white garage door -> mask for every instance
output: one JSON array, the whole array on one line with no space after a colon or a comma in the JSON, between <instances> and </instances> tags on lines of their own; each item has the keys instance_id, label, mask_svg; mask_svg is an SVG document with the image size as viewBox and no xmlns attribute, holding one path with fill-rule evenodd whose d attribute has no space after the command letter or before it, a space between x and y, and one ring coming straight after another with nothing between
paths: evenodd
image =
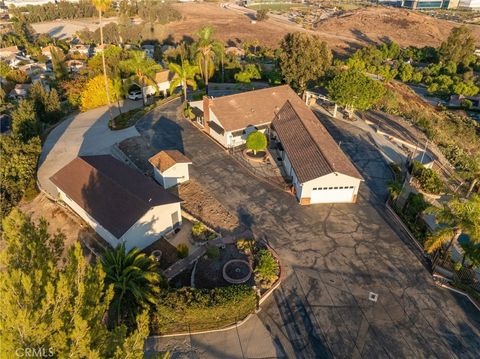
<instances>
[{"instance_id":1,"label":"white garage door","mask_svg":"<svg viewBox=\"0 0 480 359\"><path fill-rule=\"evenodd\" d=\"M313 188L311 195L310 203L350 203L353 201L353 197L355 189L354 186L341 186L337 187L323 187Z\"/></svg>"}]
</instances>

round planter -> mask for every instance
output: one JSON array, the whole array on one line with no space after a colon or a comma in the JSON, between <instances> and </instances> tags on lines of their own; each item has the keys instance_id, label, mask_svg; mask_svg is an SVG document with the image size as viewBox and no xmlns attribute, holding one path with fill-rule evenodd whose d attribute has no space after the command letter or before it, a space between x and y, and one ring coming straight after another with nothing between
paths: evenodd
<instances>
[{"instance_id":1,"label":"round planter","mask_svg":"<svg viewBox=\"0 0 480 359\"><path fill-rule=\"evenodd\" d=\"M257 151L257 155L256 153L254 156L253 151L246 149L242 151L242 156L247 160L253 162L261 163L264 162L267 156L267 155L266 151Z\"/></svg>"},{"instance_id":2,"label":"round planter","mask_svg":"<svg viewBox=\"0 0 480 359\"><path fill-rule=\"evenodd\" d=\"M238 259L234 259L229 261L224 265L223 270L223 276L225 280L229 283L234 284L241 284L247 282L250 278L252 274L252 270L250 264L246 261Z\"/></svg>"}]
</instances>

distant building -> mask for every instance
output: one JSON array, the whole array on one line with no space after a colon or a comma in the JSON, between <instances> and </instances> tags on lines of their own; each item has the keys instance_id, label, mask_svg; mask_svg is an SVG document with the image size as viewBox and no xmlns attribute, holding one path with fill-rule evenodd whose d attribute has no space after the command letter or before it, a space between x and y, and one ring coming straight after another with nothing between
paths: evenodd
<instances>
[{"instance_id":1,"label":"distant building","mask_svg":"<svg viewBox=\"0 0 480 359\"><path fill-rule=\"evenodd\" d=\"M66 62L66 65L70 73L78 73L81 69L85 67L85 62L80 60L70 60Z\"/></svg>"},{"instance_id":2,"label":"distant building","mask_svg":"<svg viewBox=\"0 0 480 359\"><path fill-rule=\"evenodd\" d=\"M480 0L460 0L459 3L458 7L460 8L479 9L480 9Z\"/></svg>"},{"instance_id":3,"label":"distant building","mask_svg":"<svg viewBox=\"0 0 480 359\"><path fill-rule=\"evenodd\" d=\"M12 56L15 56L21 53L18 47L16 46L11 46L9 47L0 48L0 59L4 60L2 59L8 58Z\"/></svg>"},{"instance_id":4,"label":"distant building","mask_svg":"<svg viewBox=\"0 0 480 359\"><path fill-rule=\"evenodd\" d=\"M449 4L451 2L448 0L402 0L400 6L405 8L414 9L439 9L443 8L445 9L449 8Z\"/></svg>"},{"instance_id":5,"label":"distant building","mask_svg":"<svg viewBox=\"0 0 480 359\"><path fill-rule=\"evenodd\" d=\"M41 51L42 51L42 55L43 55L49 59L51 60L52 58L52 54L54 51L58 51L63 54L63 50L53 45L48 45L50 46L43 47Z\"/></svg>"},{"instance_id":6,"label":"distant building","mask_svg":"<svg viewBox=\"0 0 480 359\"><path fill-rule=\"evenodd\" d=\"M141 48L145 53L147 57L152 58L153 58L154 54L155 46L153 45L143 45Z\"/></svg>"},{"instance_id":7,"label":"distant building","mask_svg":"<svg viewBox=\"0 0 480 359\"><path fill-rule=\"evenodd\" d=\"M26 98L28 96L28 92L31 86L31 84L16 84L15 86L10 92L8 97L11 99L18 100Z\"/></svg>"},{"instance_id":8,"label":"distant building","mask_svg":"<svg viewBox=\"0 0 480 359\"><path fill-rule=\"evenodd\" d=\"M87 57L89 57L91 53L91 49L90 45L89 45L78 44L71 46L69 50L69 54L78 54L76 53L83 55Z\"/></svg>"}]
</instances>

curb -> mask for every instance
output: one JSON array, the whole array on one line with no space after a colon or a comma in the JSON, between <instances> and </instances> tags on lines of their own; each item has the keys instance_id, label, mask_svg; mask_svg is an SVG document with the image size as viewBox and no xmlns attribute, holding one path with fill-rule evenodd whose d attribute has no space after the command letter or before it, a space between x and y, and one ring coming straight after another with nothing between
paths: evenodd
<instances>
[{"instance_id":1,"label":"curb","mask_svg":"<svg viewBox=\"0 0 480 359\"><path fill-rule=\"evenodd\" d=\"M211 333L227 331L235 329L244 324L257 313L257 310L255 314L252 313L243 319L235 323L225 327L216 329L198 331L190 332L185 332L169 334L161 335L156 335L148 336L148 339L156 339L181 336L206 334ZM284 278L285 272L283 267L275 250L269 245L263 241L262 242L271 252L277 260L280 270L279 277L274 285L266 291L264 295L259 299L259 305L265 302L271 295L280 285Z\"/></svg>"},{"instance_id":2,"label":"curb","mask_svg":"<svg viewBox=\"0 0 480 359\"><path fill-rule=\"evenodd\" d=\"M445 288L452 291L462 295L469 299L471 303L475 306L478 311L480 311L480 307L477 303L469 294L464 292L449 285L443 283L437 282L435 282L436 285L442 288ZM433 277L435 280L435 275Z\"/></svg>"}]
</instances>

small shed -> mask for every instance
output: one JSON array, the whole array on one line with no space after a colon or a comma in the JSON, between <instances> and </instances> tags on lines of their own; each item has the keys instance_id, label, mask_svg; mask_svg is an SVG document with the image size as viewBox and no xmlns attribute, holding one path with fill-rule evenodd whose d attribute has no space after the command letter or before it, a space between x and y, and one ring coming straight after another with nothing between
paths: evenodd
<instances>
[{"instance_id":1,"label":"small shed","mask_svg":"<svg viewBox=\"0 0 480 359\"><path fill-rule=\"evenodd\" d=\"M153 166L154 176L155 180L166 189L177 185L188 180L189 180L189 170L188 165L192 164L191 160L179 151L177 150L163 150L150 158L149 161Z\"/></svg>"}]
</instances>

